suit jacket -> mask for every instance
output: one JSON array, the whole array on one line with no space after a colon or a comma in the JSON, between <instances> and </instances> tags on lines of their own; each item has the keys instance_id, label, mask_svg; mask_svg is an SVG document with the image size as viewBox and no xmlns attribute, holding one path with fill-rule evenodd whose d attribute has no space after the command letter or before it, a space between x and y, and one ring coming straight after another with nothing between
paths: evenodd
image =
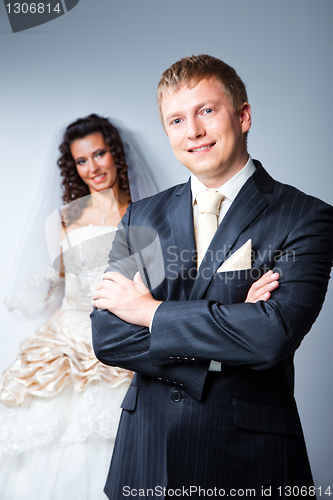
<instances>
[{"instance_id":1,"label":"suit jacket","mask_svg":"<svg viewBox=\"0 0 333 500\"><path fill-rule=\"evenodd\" d=\"M108 311L94 310L92 314L93 343L96 355L104 364L120 366L136 372L122 405L123 410L105 491L110 499L133 498L144 494L150 498L164 498L163 487L168 487L184 497L200 498L208 489L238 498L234 493L239 489L252 489L259 498L263 488L272 488L272 498L289 498L287 487L311 487L312 479L301 426L294 398L294 354L319 313L326 293L333 256L333 208L319 200L272 179L256 160L256 170L239 192L219 227L197 274L190 181L130 205L122 221L124 230L117 233L110 256L109 270L117 270L132 279L138 269L145 277L154 297L164 301L156 311L151 330L124 322ZM244 303L249 288L268 268L280 272L280 285L268 302ZM250 238L252 242L252 270L215 273L219 266ZM152 278L162 270L157 250L143 255L143 227L156 231L164 264L164 275L154 284ZM220 372L207 371L212 358L222 363Z\"/></svg>"}]
</instances>

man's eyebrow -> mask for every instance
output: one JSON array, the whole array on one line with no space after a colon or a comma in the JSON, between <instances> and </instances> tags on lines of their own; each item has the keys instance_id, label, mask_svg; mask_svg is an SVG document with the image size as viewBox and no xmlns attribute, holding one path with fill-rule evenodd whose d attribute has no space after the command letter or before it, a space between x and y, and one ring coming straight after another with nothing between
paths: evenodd
<instances>
[{"instance_id":1,"label":"man's eyebrow","mask_svg":"<svg viewBox=\"0 0 333 500\"><path fill-rule=\"evenodd\" d=\"M198 104L197 109L200 109L204 107L217 106L220 102L219 100L213 99L206 99L202 104Z\"/></svg>"},{"instance_id":2,"label":"man's eyebrow","mask_svg":"<svg viewBox=\"0 0 333 500\"><path fill-rule=\"evenodd\" d=\"M177 117L181 115L183 113L179 112L176 112L166 115L165 120L168 121Z\"/></svg>"}]
</instances>

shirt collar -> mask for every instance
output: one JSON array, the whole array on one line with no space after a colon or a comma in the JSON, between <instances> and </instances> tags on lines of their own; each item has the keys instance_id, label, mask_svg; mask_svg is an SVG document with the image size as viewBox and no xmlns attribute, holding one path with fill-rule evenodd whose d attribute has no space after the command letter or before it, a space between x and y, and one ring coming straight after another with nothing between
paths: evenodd
<instances>
[{"instance_id":1,"label":"shirt collar","mask_svg":"<svg viewBox=\"0 0 333 500\"><path fill-rule=\"evenodd\" d=\"M223 194L224 198L228 198L232 202L235 198L242 187L248 179L254 172L256 168L250 155L249 154L249 159L244 167L223 185L216 189L211 190L218 191ZM208 189L194 174L191 174L192 207L194 205L197 195L202 191Z\"/></svg>"}]
</instances>

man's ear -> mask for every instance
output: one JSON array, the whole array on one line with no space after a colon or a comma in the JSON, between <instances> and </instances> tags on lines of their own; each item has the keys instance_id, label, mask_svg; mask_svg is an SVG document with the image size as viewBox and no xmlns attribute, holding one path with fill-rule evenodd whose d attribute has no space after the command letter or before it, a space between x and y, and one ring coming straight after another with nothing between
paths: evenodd
<instances>
[{"instance_id":1,"label":"man's ear","mask_svg":"<svg viewBox=\"0 0 333 500\"><path fill-rule=\"evenodd\" d=\"M240 119L242 130L243 134L244 133L248 132L251 126L251 107L248 102L244 102L240 110Z\"/></svg>"}]
</instances>

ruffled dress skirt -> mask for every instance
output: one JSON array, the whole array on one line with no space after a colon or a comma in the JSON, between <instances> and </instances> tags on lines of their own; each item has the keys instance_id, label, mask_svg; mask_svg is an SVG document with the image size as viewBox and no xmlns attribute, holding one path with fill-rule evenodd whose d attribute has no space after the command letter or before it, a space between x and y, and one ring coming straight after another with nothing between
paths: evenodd
<instances>
[{"instance_id":1,"label":"ruffled dress skirt","mask_svg":"<svg viewBox=\"0 0 333 500\"><path fill-rule=\"evenodd\" d=\"M90 343L75 335L69 335L65 328L61 312L58 310L49 321L40 328L34 336L23 341L20 354L13 365L4 373L1 384L0 421L0 500L107 500L103 490L110 462L120 414L120 406L131 379L131 373L118 368L105 366L96 359ZM77 327L82 333L82 324Z\"/></svg>"}]
</instances>

